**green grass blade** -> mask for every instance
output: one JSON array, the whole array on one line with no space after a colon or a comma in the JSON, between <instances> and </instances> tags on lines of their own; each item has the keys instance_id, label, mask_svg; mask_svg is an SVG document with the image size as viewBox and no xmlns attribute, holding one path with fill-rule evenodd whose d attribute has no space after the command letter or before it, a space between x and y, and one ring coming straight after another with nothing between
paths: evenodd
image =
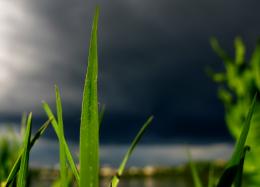
<instances>
[{"instance_id":1,"label":"green grass blade","mask_svg":"<svg viewBox=\"0 0 260 187\"><path fill-rule=\"evenodd\" d=\"M243 64L245 59L245 55L246 49L244 43L240 37L236 37L234 42L235 52L235 63L239 65L242 65Z\"/></svg>"},{"instance_id":2,"label":"green grass blade","mask_svg":"<svg viewBox=\"0 0 260 187\"><path fill-rule=\"evenodd\" d=\"M241 156L243 153L243 152L247 137L250 127L252 117L255 109L257 94L255 94L250 108L244 125L243 126L242 131L239 138L237 142L236 141L235 149L229 162L227 166L228 167L232 166L233 165L238 164L241 158Z\"/></svg>"},{"instance_id":3,"label":"green grass blade","mask_svg":"<svg viewBox=\"0 0 260 187\"><path fill-rule=\"evenodd\" d=\"M6 186L9 186L11 184L18 172L20 167L21 158L22 154L22 152L21 152L18 157L10 173L9 174L9 175L6 181ZM52 119L50 119L44 123L38 130L32 139L30 143L30 147L29 148L31 149L35 143L37 141L47 128L50 123Z\"/></svg>"},{"instance_id":4,"label":"green grass blade","mask_svg":"<svg viewBox=\"0 0 260 187\"><path fill-rule=\"evenodd\" d=\"M258 39L255 50L254 51L250 61L251 67L253 71L255 78L256 84L255 82L257 89L258 87L258 91L260 91L260 39Z\"/></svg>"},{"instance_id":5,"label":"green grass blade","mask_svg":"<svg viewBox=\"0 0 260 187\"><path fill-rule=\"evenodd\" d=\"M215 184L214 171L213 165L210 165L209 169L208 182L208 187L214 187L215 186L214 182Z\"/></svg>"},{"instance_id":6,"label":"green grass blade","mask_svg":"<svg viewBox=\"0 0 260 187\"><path fill-rule=\"evenodd\" d=\"M192 176L192 177L194 184L195 187L202 187L202 183L199 177L199 175L195 164L192 159L191 153L188 151L189 164Z\"/></svg>"},{"instance_id":7,"label":"green grass blade","mask_svg":"<svg viewBox=\"0 0 260 187\"><path fill-rule=\"evenodd\" d=\"M51 118L47 120L38 130L35 134L31 141L30 145L30 149L32 148L35 143L45 131L51 122L52 120L52 118Z\"/></svg>"},{"instance_id":8,"label":"green grass blade","mask_svg":"<svg viewBox=\"0 0 260 187\"><path fill-rule=\"evenodd\" d=\"M229 63L233 62L233 61L225 51L226 50L222 49L218 41L215 37L213 37L210 39L210 43L213 50L222 60L223 58L223 62L225 63Z\"/></svg>"},{"instance_id":9,"label":"green grass blade","mask_svg":"<svg viewBox=\"0 0 260 187\"><path fill-rule=\"evenodd\" d=\"M69 164L78 184L79 184L79 173L76 166L69 148L64 136L63 135L62 133L61 136L59 132L60 132L57 120L55 119L54 115L49 106L46 102L43 102L43 109L44 109L46 113L49 118L54 119L51 121L55 132L59 140L60 143L61 141L64 145L66 156Z\"/></svg>"},{"instance_id":10,"label":"green grass blade","mask_svg":"<svg viewBox=\"0 0 260 187\"><path fill-rule=\"evenodd\" d=\"M28 172L29 157L30 147L31 129L31 127L32 113L30 113L27 120L27 124L24 139L23 148L23 152L22 154L20 168L17 181L18 182L17 185L19 187L26 187Z\"/></svg>"},{"instance_id":11,"label":"green grass blade","mask_svg":"<svg viewBox=\"0 0 260 187\"><path fill-rule=\"evenodd\" d=\"M98 18L99 12L99 8L97 8L94 19L93 24L90 42L88 61L88 65L83 94L82 107L81 119L80 130L80 187L99 187L99 128L98 105L97 87L98 67L98 60L97 37Z\"/></svg>"},{"instance_id":12,"label":"green grass blade","mask_svg":"<svg viewBox=\"0 0 260 187\"><path fill-rule=\"evenodd\" d=\"M238 164L227 168L222 175L217 186L218 187L231 187L233 183L235 184L234 187L241 187L242 183L243 168L244 164L245 156L246 152L249 150L249 146L245 146L239 162Z\"/></svg>"},{"instance_id":13,"label":"green grass blade","mask_svg":"<svg viewBox=\"0 0 260 187\"><path fill-rule=\"evenodd\" d=\"M62 187L66 187L67 185L67 171L66 160L66 156L64 144L62 141L59 141L59 145L60 163L60 176L61 178L60 183ZM62 105L59 88L56 86L55 86L56 104L57 115L58 121L58 126L59 134L62 136L64 136L63 120L62 113Z\"/></svg>"},{"instance_id":14,"label":"green grass blade","mask_svg":"<svg viewBox=\"0 0 260 187\"><path fill-rule=\"evenodd\" d=\"M105 105L102 105L101 109L99 113L99 129L101 125L104 117L105 109Z\"/></svg>"},{"instance_id":15,"label":"green grass blade","mask_svg":"<svg viewBox=\"0 0 260 187\"><path fill-rule=\"evenodd\" d=\"M148 119L139 131L138 133L131 144L131 145L124 157L123 160L120 165L116 174L112 179L110 186L111 187L117 187L121 176L122 176L124 170L127 162L129 159L133 151L138 143L145 132L145 131L147 128L151 123L153 119L153 116L152 116L148 118Z\"/></svg>"},{"instance_id":16,"label":"green grass blade","mask_svg":"<svg viewBox=\"0 0 260 187\"><path fill-rule=\"evenodd\" d=\"M243 127L239 138L236 143L235 148L233 152L232 156L227 165L227 166L219 180L217 187L230 187L234 181L236 176L237 176L239 169L239 164L243 158L244 150L245 145L248 134L250 127L252 117L254 112L256 101L257 94L255 95L248 113L245 123Z\"/></svg>"},{"instance_id":17,"label":"green grass blade","mask_svg":"<svg viewBox=\"0 0 260 187\"><path fill-rule=\"evenodd\" d=\"M26 126L27 115L28 114L24 113L22 115L21 123L21 127L20 132L22 138L25 132Z\"/></svg>"},{"instance_id":18,"label":"green grass blade","mask_svg":"<svg viewBox=\"0 0 260 187\"><path fill-rule=\"evenodd\" d=\"M244 159L245 161L246 152L250 150L250 147L249 146L245 146L242 154L238 168L238 170L235 180L235 185L233 186L237 187L241 187L242 185L243 173Z\"/></svg>"}]
</instances>

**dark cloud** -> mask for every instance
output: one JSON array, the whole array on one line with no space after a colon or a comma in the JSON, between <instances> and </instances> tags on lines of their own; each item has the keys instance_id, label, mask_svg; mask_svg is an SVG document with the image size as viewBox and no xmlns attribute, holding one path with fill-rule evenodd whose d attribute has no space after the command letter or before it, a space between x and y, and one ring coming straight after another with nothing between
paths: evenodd
<instances>
[{"instance_id":1,"label":"dark cloud","mask_svg":"<svg viewBox=\"0 0 260 187\"><path fill-rule=\"evenodd\" d=\"M41 115L40 101L44 99L53 104L54 100L53 85L58 84L61 88L65 106L70 111L79 111L83 81L86 68L89 35L91 28L91 20L94 10L95 4L99 4L101 8L99 39L100 61L100 101L106 104L108 113L113 116L108 123L120 124L116 120L116 116L130 116L137 119L142 119L152 113L156 115L158 124L164 125L166 129L181 123L180 117L186 118L197 116L195 122L205 126L212 120L223 118L222 107L217 100L215 94L215 87L205 75L204 68L211 63L220 61L211 50L208 41L210 36L215 35L231 52L233 38L237 35L242 35L251 50L260 31L259 21L260 15L258 8L260 4L257 0L248 1L238 0L227 1L223 0L210 1L206 0L193 1L183 0L170 0L158 1L154 0L132 1L123 1L117 0L107 1L101 0L93 2L57 0L33 1L3 0L0 4L0 19L1 23L0 34L1 41L0 46L0 78L1 90L0 97L1 101L0 112L17 115L26 110L32 110ZM190 125L187 119L185 125ZM137 121L125 120L132 123Z\"/></svg>"}]
</instances>

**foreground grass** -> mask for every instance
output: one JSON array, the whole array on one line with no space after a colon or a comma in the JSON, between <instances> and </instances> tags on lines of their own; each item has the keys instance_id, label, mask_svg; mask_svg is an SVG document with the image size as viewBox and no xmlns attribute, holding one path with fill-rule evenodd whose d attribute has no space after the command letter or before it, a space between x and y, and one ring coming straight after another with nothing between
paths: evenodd
<instances>
[{"instance_id":1,"label":"foreground grass","mask_svg":"<svg viewBox=\"0 0 260 187\"><path fill-rule=\"evenodd\" d=\"M98 71L98 52L97 41L98 25L99 9L97 8L95 13L91 35L89 51L87 74L86 75L83 94L80 130L79 146L80 150L79 163L79 171L77 168L68 146L64 135L62 115L62 106L60 92L57 86L55 87L56 99L56 106L57 116L56 118L51 109L47 103L43 101L43 107L48 117L53 118L52 123L60 144L60 186L68 186L68 181L66 181L68 174L66 164L67 160L73 174L79 187L99 187L99 129L103 117L104 109L99 112L98 103L98 93L97 89ZM120 166L117 173L113 178L110 185L114 187L118 186L119 178L122 174L129 158L147 128L151 123L153 117L150 117L142 127L131 145Z\"/></svg>"},{"instance_id":2,"label":"foreground grass","mask_svg":"<svg viewBox=\"0 0 260 187\"><path fill-rule=\"evenodd\" d=\"M246 154L246 153L250 148L246 144L246 142L250 128L251 122L255 108L257 95L255 95L252 102L251 106L248 112L247 117L244 124L238 140L237 141L233 152L232 155L225 168L217 183L216 187L230 187L234 184L234 187L240 187L242 186L243 170L244 162ZM190 166L195 187L203 187L202 182L198 176L198 172L195 165L194 164L191 159L191 155L190 158ZM214 183L210 177L208 186L211 187L215 187ZM214 176L209 176L212 177Z\"/></svg>"}]
</instances>

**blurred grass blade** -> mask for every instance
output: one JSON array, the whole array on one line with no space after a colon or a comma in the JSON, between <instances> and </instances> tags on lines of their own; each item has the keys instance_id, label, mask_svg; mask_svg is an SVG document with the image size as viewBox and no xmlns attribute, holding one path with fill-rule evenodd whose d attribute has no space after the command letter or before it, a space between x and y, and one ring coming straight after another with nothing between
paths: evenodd
<instances>
[{"instance_id":1,"label":"blurred grass blade","mask_svg":"<svg viewBox=\"0 0 260 187\"><path fill-rule=\"evenodd\" d=\"M192 176L194 184L195 187L202 187L202 183L199 177L197 169L194 162L193 163L192 157L190 151L188 151L189 164L191 171Z\"/></svg>"},{"instance_id":2,"label":"blurred grass blade","mask_svg":"<svg viewBox=\"0 0 260 187\"><path fill-rule=\"evenodd\" d=\"M242 154L238 168L238 171L235 179L235 183L234 187L240 187L242 186L243 170L244 162L246 154L246 152L250 150L250 147L249 146L245 146Z\"/></svg>"},{"instance_id":3,"label":"blurred grass blade","mask_svg":"<svg viewBox=\"0 0 260 187\"><path fill-rule=\"evenodd\" d=\"M24 112L22 115L21 123L21 127L20 131L21 137L23 137L25 132L26 126L27 114Z\"/></svg>"},{"instance_id":4,"label":"blurred grass blade","mask_svg":"<svg viewBox=\"0 0 260 187\"><path fill-rule=\"evenodd\" d=\"M27 124L24 139L23 146L23 150L21 158L21 162L18 176L17 183L17 187L26 187L28 172L29 157L30 147L31 129L32 113L30 113L27 119Z\"/></svg>"},{"instance_id":5,"label":"blurred grass blade","mask_svg":"<svg viewBox=\"0 0 260 187\"><path fill-rule=\"evenodd\" d=\"M127 162L129 159L133 151L143 135L148 126L150 125L153 119L153 116L152 116L148 118L148 119L143 126L139 131L138 133L131 144L131 145L124 157L123 160L120 165L116 174L112 179L110 186L111 187L117 187L121 176L122 176L124 170Z\"/></svg>"},{"instance_id":6,"label":"blurred grass blade","mask_svg":"<svg viewBox=\"0 0 260 187\"><path fill-rule=\"evenodd\" d=\"M63 134L60 135L60 132L57 120L56 120L54 115L49 106L46 102L43 102L43 108L45 111L48 117L52 119L52 121L51 122L55 132L59 140L60 143L61 141L64 145L66 156L68 160L69 164L74 175L78 184L79 184L79 173L76 166L71 153L67 143Z\"/></svg>"},{"instance_id":7,"label":"blurred grass blade","mask_svg":"<svg viewBox=\"0 0 260 187\"><path fill-rule=\"evenodd\" d=\"M251 64L254 75L255 76L256 86L258 89L259 92L260 90L260 39L258 39L256 46L256 47L251 58L250 63Z\"/></svg>"},{"instance_id":8,"label":"blurred grass blade","mask_svg":"<svg viewBox=\"0 0 260 187\"><path fill-rule=\"evenodd\" d=\"M98 59L97 38L98 20L99 12L99 8L96 8L96 12L94 18L91 35L88 60L88 65L83 94L82 107L81 117L80 132L80 187L99 187L99 128L98 105L97 87L98 69Z\"/></svg>"},{"instance_id":9,"label":"blurred grass blade","mask_svg":"<svg viewBox=\"0 0 260 187\"><path fill-rule=\"evenodd\" d=\"M234 182L235 184L235 186L233 187L241 187L242 183L242 179L243 169L244 161L246 152L249 150L249 146L245 146L239 162L238 164L230 167L226 169L225 170L221 177L217 186L218 187L231 187Z\"/></svg>"},{"instance_id":10,"label":"blurred grass blade","mask_svg":"<svg viewBox=\"0 0 260 187\"><path fill-rule=\"evenodd\" d=\"M38 130L32 139L30 145L30 150L32 148L36 141L37 141L47 128L51 122L52 120L52 118L51 118L47 120Z\"/></svg>"},{"instance_id":11,"label":"blurred grass blade","mask_svg":"<svg viewBox=\"0 0 260 187\"><path fill-rule=\"evenodd\" d=\"M210 43L213 50L222 60L223 58L223 62L226 63L231 63L232 61L232 60L229 56L225 51L226 50L223 50L219 44L218 40L214 37L213 36L210 40Z\"/></svg>"},{"instance_id":12,"label":"blurred grass blade","mask_svg":"<svg viewBox=\"0 0 260 187\"><path fill-rule=\"evenodd\" d=\"M102 105L101 109L99 113L99 129L101 125L104 117L105 109L105 105Z\"/></svg>"},{"instance_id":13,"label":"blurred grass blade","mask_svg":"<svg viewBox=\"0 0 260 187\"><path fill-rule=\"evenodd\" d=\"M64 144L62 141L59 141L59 149L60 163L60 176L61 178L60 183L62 187L66 187L67 185L67 173L66 160L66 156ZM60 94L59 88L55 85L56 104L57 115L58 121L58 126L59 134L62 136L64 136L63 122L62 111L62 106Z\"/></svg>"},{"instance_id":14,"label":"blurred grass blade","mask_svg":"<svg viewBox=\"0 0 260 187\"><path fill-rule=\"evenodd\" d=\"M9 186L11 184L19 170L20 166L21 159L22 153L23 152L21 152L18 157L10 173L9 174L9 175L6 181L6 186ZM29 148L31 149L35 143L37 141L47 128L50 123L52 119L50 119L44 123L38 130L30 142L30 146Z\"/></svg>"},{"instance_id":15,"label":"blurred grass blade","mask_svg":"<svg viewBox=\"0 0 260 187\"><path fill-rule=\"evenodd\" d=\"M255 109L257 94L255 94L250 108L244 125L243 126L242 131L238 140L236 143L234 152L233 153L231 159L228 163L227 167L229 167L238 164L240 160L244 150L244 148L248 134L250 127L252 117Z\"/></svg>"},{"instance_id":16,"label":"blurred grass blade","mask_svg":"<svg viewBox=\"0 0 260 187\"><path fill-rule=\"evenodd\" d=\"M206 67L205 71L206 73L214 82L219 83L224 83L222 82L226 81L226 76L225 74L221 72L217 72L217 73L213 71L210 67Z\"/></svg>"},{"instance_id":17,"label":"blurred grass blade","mask_svg":"<svg viewBox=\"0 0 260 187\"><path fill-rule=\"evenodd\" d=\"M240 37L236 37L234 42L235 50L235 62L237 65L241 65L243 64L245 59L245 55L246 49L244 44L241 38Z\"/></svg>"},{"instance_id":18,"label":"blurred grass blade","mask_svg":"<svg viewBox=\"0 0 260 187\"><path fill-rule=\"evenodd\" d=\"M210 165L209 169L208 182L208 187L214 187L215 186L214 182L215 184L214 175L214 170L213 165Z\"/></svg>"},{"instance_id":19,"label":"blurred grass blade","mask_svg":"<svg viewBox=\"0 0 260 187\"><path fill-rule=\"evenodd\" d=\"M255 94L255 95L248 113L245 123L243 127L239 138L236 143L235 148L233 152L232 156L227 165L227 166L219 180L217 187L230 187L234 181L237 174L238 174L239 168L239 164L243 158L245 144L250 127L252 117L254 112L256 101L257 94Z\"/></svg>"},{"instance_id":20,"label":"blurred grass blade","mask_svg":"<svg viewBox=\"0 0 260 187\"><path fill-rule=\"evenodd\" d=\"M238 169L238 165L235 165L231 166L225 169L219 180L218 185L217 183L217 187L231 187L233 182L234 182Z\"/></svg>"}]
</instances>

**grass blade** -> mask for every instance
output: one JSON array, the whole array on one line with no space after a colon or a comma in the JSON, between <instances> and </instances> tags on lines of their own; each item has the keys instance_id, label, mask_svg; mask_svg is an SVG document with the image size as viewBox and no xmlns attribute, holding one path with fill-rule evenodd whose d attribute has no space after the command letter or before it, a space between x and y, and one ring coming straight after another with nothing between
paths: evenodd
<instances>
[{"instance_id":1,"label":"grass blade","mask_svg":"<svg viewBox=\"0 0 260 187\"><path fill-rule=\"evenodd\" d=\"M243 158L244 150L245 145L247 137L250 127L252 117L254 112L256 101L257 94L255 94L255 95L248 113L245 123L243 127L239 138L236 143L235 148L233 152L232 156L228 163L226 168L219 181L217 187L230 187L234 181L238 173L239 169L239 164Z\"/></svg>"},{"instance_id":2,"label":"grass blade","mask_svg":"<svg viewBox=\"0 0 260 187\"><path fill-rule=\"evenodd\" d=\"M210 39L210 43L213 50L220 58L224 60L224 63L232 63L233 61L225 51L226 50L222 49L218 41L215 37L213 37Z\"/></svg>"},{"instance_id":3,"label":"grass blade","mask_svg":"<svg viewBox=\"0 0 260 187\"><path fill-rule=\"evenodd\" d=\"M102 105L101 109L99 113L99 129L101 125L104 117L105 109L105 105Z\"/></svg>"},{"instance_id":4,"label":"grass blade","mask_svg":"<svg viewBox=\"0 0 260 187\"><path fill-rule=\"evenodd\" d=\"M246 152L250 150L250 147L249 146L245 146L242 154L240 162L238 167L238 171L235 179L235 185L233 186L237 187L241 187L242 186L243 170L244 162L246 154Z\"/></svg>"},{"instance_id":5,"label":"grass blade","mask_svg":"<svg viewBox=\"0 0 260 187\"><path fill-rule=\"evenodd\" d=\"M60 143L61 141L64 145L66 155L68 162L75 177L78 184L79 184L79 173L76 166L71 153L67 143L63 134L60 135L59 131L60 132L57 120L56 120L54 115L50 108L50 106L45 102L43 102L43 108L45 111L48 117L52 119L52 121L51 122L55 132L59 140Z\"/></svg>"},{"instance_id":6,"label":"grass blade","mask_svg":"<svg viewBox=\"0 0 260 187\"><path fill-rule=\"evenodd\" d=\"M256 84L255 82L257 89L258 87L258 91L260 91L260 39L258 39L255 50L254 51L250 61L251 67L253 71L255 78Z\"/></svg>"},{"instance_id":7,"label":"grass blade","mask_svg":"<svg viewBox=\"0 0 260 187\"><path fill-rule=\"evenodd\" d=\"M9 186L11 184L18 172L20 167L21 158L22 154L22 152L21 152L18 157L10 173L9 174L8 179L7 177L6 184L4 185ZM52 119L50 119L44 123L38 130L30 142L30 146L29 148L31 149L35 143L37 141L47 128L50 123Z\"/></svg>"},{"instance_id":8,"label":"grass blade","mask_svg":"<svg viewBox=\"0 0 260 187\"><path fill-rule=\"evenodd\" d=\"M96 11L93 23L91 36L90 43L88 61L88 65L84 88L83 95L82 108L80 130L80 187L99 187L99 128L98 105L97 87L98 67L98 61L97 38L97 32L98 22L99 8L97 8Z\"/></svg>"},{"instance_id":9,"label":"grass blade","mask_svg":"<svg viewBox=\"0 0 260 187\"><path fill-rule=\"evenodd\" d=\"M30 143L30 150L32 148L36 141L37 141L47 128L51 122L52 120L52 118L51 118L45 122L38 130L32 139Z\"/></svg>"},{"instance_id":10,"label":"grass blade","mask_svg":"<svg viewBox=\"0 0 260 187\"><path fill-rule=\"evenodd\" d=\"M243 64L245 59L245 55L246 49L244 43L240 37L236 37L234 42L235 52L235 63L239 65L242 65Z\"/></svg>"},{"instance_id":11,"label":"grass blade","mask_svg":"<svg viewBox=\"0 0 260 187\"><path fill-rule=\"evenodd\" d=\"M244 148L246 141L247 137L250 127L250 123L255 109L257 94L255 94L250 108L244 125L243 126L242 131L238 140L236 143L234 152L233 153L231 159L228 164L227 167L229 167L233 165L238 164L240 160L244 150Z\"/></svg>"},{"instance_id":12,"label":"grass blade","mask_svg":"<svg viewBox=\"0 0 260 187\"><path fill-rule=\"evenodd\" d=\"M29 154L30 150L30 145L31 131L31 127L32 113L30 113L27 119L27 124L24 139L23 148L23 152L22 154L20 168L18 176L18 182L17 186L20 187L26 187L27 178L28 174Z\"/></svg>"},{"instance_id":13,"label":"grass blade","mask_svg":"<svg viewBox=\"0 0 260 187\"><path fill-rule=\"evenodd\" d=\"M231 187L233 183L235 183L234 187L241 187L242 183L242 179L243 169L244 161L246 152L249 150L249 146L245 146L243 150L243 151L242 155L238 164L227 168L222 175L217 186L218 187Z\"/></svg>"},{"instance_id":14,"label":"grass blade","mask_svg":"<svg viewBox=\"0 0 260 187\"><path fill-rule=\"evenodd\" d=\"M66 160L66 156L64 144L62 141L59 141L59 145L60 163L60 176L61 178L60 183L62 187L66 187L67 185L67 171ZM58 121L58 126L59 134L62 136L64 136L63 122L62 111L62 106L60 94L59 88L56 86L55 86L56 104L57 115Z\"/></svg>"},{"instance_id":15,"label":"grass blade","mask_svg":"<svg viewBox=\"0 0 260 187\"><path fill-rule=\"evenodd\" d=\"M150 125L153 119L153 116L152 116L148 118L148 119L143 126L139 131L138 133L131 144L131 145L124 157L123 160L120 165L118 169L117 174L113 177L111 182L110 187L117 187L121 176L122 176L124 170L127 162L129 159L133 151L143 135L148 126Z\"/></svg>"},{"instance_id":16,"label":"grass blade","mask_svg":"<svg viewBox=\"0 0 260 187\"><path fill-rule=\"evenodd\" d=\"M23 136L25 132L24 132L26 128L26 125L27 115L28 114L24 113L23 112L21 121L21 125L20 134L22 138Z\"/></svg>"},{"instance_id":17,"label":"grass blade","mask_svg":"<svg viewBox=\"0 0 260 187\"><path fill-rule=\"evenodd\" d=\"M208 187L213 187L216 185L214 184L215 182L214 178L215 180L214 175L214 170L213 165L210 165L209 169L208 182Z\"/></svg>"},{"instance_id":18,"label":"grass blade","mask_svg":"<svg viewBox=\"0 0 260 187\"><path fill-rule=\"evenodd\" d=\"M202 183L199 177L197 169L195 164L192 160L192 157L190 152L188 151L189 164L190 166L192 176L194 184L195 187L202 187Z\"/></svg>"}]
</instances>

